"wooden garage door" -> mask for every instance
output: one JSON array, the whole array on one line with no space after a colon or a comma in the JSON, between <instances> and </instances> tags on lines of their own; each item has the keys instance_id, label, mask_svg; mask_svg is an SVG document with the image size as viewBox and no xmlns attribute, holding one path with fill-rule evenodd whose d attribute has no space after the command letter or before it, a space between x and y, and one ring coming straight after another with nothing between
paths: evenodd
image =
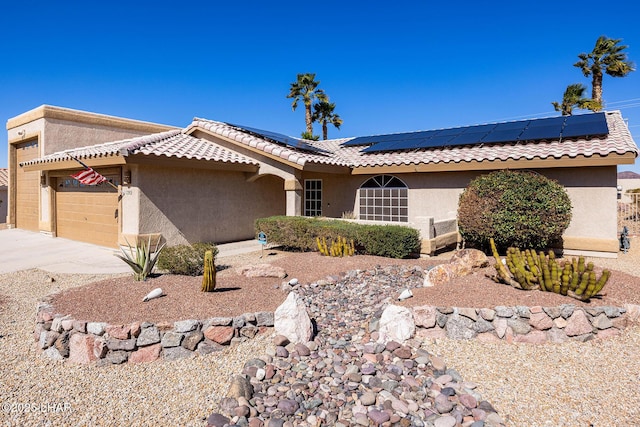
<instances>
[{"instance_id":1,"label":"wooden garage door","mask_svg":"<svg viewBox=\"0 0 640 427\"><path fill-rule=\"evenodd\" d=\"M118 192L112 187L105 183L97 186L86 186L71 177L67 178L58 178L56 189L56 236L81 241L109 247L117 247L118 233ZM120 176L112 176L105 174L105 176L117 185Z\"/></svg>"},{"instance_id":2,"label":"wooden garage door","mask_svg":"<svg viewBox=\"0 0 640 427\"><path fill-rule=\"evenodd\" d=\"M39 185L40 175L39 171L25 172L19 165L16 169L16 227L24 229L37 231L39 228ZM38 141L34 140L16 145L16 154L17 164L37 158L39 153L38 146Z\"/></svg>"}]
</instances>

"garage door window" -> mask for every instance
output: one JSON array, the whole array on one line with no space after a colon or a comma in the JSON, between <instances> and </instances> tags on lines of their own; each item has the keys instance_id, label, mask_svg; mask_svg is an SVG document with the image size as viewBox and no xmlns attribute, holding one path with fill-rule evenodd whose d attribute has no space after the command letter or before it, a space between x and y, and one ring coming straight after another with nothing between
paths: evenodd
<instances>
[{"instance_id":1,"label":"garage door window","mask_svg":"<svg viewBox=\"0 0 640 427\"><path fill-rule=\"evenodd\" d=\"M390 175L378 175L367 180L359 189L359 218L364 220L408 222L408 187L399 179Z\"/></svg>"},{"instance_id":2,"label":"garage door window","mask_svg":"<svg viewBox=\"0 0 640 427\"><path fill-rule=\"evenodd\" d=\"M80 183L79 181L73 178L69 177L64 177L61 181L59 185L62 189L66 189L71 190L75 188L90 189L95 189L98 191L110 190L114 190L113 187L106 182L96 185L88 185ZM119 175L110 175L104 174L105 178L107 178L107 181L111 183L117 187L120 183L120 179Z\"/></svg>"}]
</instances>

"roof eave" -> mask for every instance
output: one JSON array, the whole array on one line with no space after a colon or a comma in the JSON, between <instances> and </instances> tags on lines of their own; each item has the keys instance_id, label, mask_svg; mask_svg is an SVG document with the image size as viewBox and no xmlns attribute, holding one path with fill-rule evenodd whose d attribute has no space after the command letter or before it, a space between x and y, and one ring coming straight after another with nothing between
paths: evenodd
<instances>
[{"instance_id":1,"label":"roof eave","mask_svg":"<svg viewBox=\"0 0 640 427\"><path fill-rule=\"evenodd\" d=\"M303 170L306 162L306 160L300 156L296 156L298 160L295 162L288 160L278 155L273 154L248 144L245 144L234 139L214 131L212 131L201 126L191 125L183 132L194 137L193 133L200 132L203 134L214 137L227 143L232 144L235 150L239 149L243 149L255 154L257 154L274 160L299 170Z\"/></svg>"},{"instance_id":2,"label":"roof eave","mask_svg":"<svg viewBox=\"0 0 640 427\"><path fill-rule=\"evenodd\" d=\"M181 157L151 154L136 153L127 157L127 164L150 165L154 166L181 167L201 169L226 170L245 172L257 172L260 166L256 163L250 163L234 161L218 160L204 159L185 156Z\"/></svg>"},{"instance_id":3,"label":"roof eave","mask_svg":"<svg viewBox=\"0 0 640 427\"><path fill-rule=\"evenodd\" d=\"M71 159L43 161L36 163L22 166L23 170L27 172L34 171L47 171L73 169L79 169L83 167L76 161ZM85 158L81 158L82 162L91 167L101 167L122 165L127 163L125 158L117 154L114 154L105 156Z\"/></svg>"},{"instance_id":4,"label":"roof eave","mask_svg":"<svg viewBox=\"0 0 640 427\"><path fill-rule=\"evenodd\" d=\"M589 156L580 155L571 157L565 156L558 158L527 158L500 160L493 160L427 163L396 164L388 165L373 165L357 166L352 169L352 175L358 175L384 173L440 172L468 171L506 169L537 169L566 167L607 166L616 166L622 164L634 164L637 153L633 152L627 152L623 154L614 153L604 156L599 155Z\"/></svg>"}]
</instances>

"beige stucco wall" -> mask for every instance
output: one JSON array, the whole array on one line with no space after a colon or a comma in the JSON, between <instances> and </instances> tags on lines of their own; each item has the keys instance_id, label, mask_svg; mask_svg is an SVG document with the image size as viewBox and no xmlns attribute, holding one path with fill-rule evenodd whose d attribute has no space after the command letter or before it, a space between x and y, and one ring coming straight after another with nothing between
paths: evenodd
<instances>
[{"instance_id":1,"label":"beige stucco wall","mask_svg":"<svg viewBox=\"0 0 640 427\"><path fill-rule=\"evenodd\" d=\"M341 218L344 212L348 212L355 211L356 192L363 181L362 177L349 175L314 173L305 172L302 177L301 182L304 189L304 180L317 179L322 180L322 215L331 218ZM304 194L303 197L303 207L302 212L304 215Z\"/></svg>"},{"instance_id":2,"label":"beige stucco wall","mask_svg":"<svg viewBox=\"0 0 640 427\"><path fill-rule=\"evenodd\" d=\"M617 252L616 167L612 166L595 167L540 169L535 171L556 180L565 187L572 203L572 220L565 234L565 245L567 249L586 250L590 249L599 252ZM472 179L479 176L481 172L450 172L394 174L409 186L409 222L415 223L420 221L422 217L433 217L436 222L456 217L459 196ZM373 175L348 176L323 174L305 174L304 178L323 178L323 215L331 217L340 217L344 210L353 210L357 212L357 188Z\"/></svg>"},{"instance_id":3,"label":"beige stucco wall","mask_svg":"<svg viewBox=\"0 0 640 427\"><path fill-rule=\"evenodd\" d=\"M11 184L14 179L15 170L18 166L15 161L15 144L34 139L38 140L40 157L59 151L140 136L172 129L173 127L159 124L46 105L42 105L8 120L6 125L7 129L9 145L8 149L10 190L8 196L8 205L11 206L13 197L12 192L16 190ZM53 232L51 207L52 203L52 194L47 185L40 187L39 203L40 209L40 231ZM14 211L13 207L8 207L8 224L15 224Z\"/></svg>"},{"instance_id":4,"label":"beige stucco wall","mask_svg":"<svg viewBox=\"0 0 640 427\"><path fill-rule=\"evenodd\" d=\"M22 139L28 139L34 135L40 134L41 155L45 155L71 148L80 147L123 139L174 129L174 127L165 125L77 110L47 105L42 105L8 120L6 125L10 142L15 143Z\"/></svg>"},{"instance_id":5,"label":"beige stucco wall","mask_svg":"<svg viewBox=\"0 0 640 427\"><path fill-rule=\"evenodd\" d=\"M616 177L617 171L615 166L602 166L604 167L566 168L543 170L538 171L551 179L555 179L566 188L572 203L572 220L564 235L572 240L577 238L611 240L613 250L617 250L617 204Z\"/></svg>"},{"instance_id":6,"label":"beige stucco wall","mask_svg":"<svg viewBox=\"0 0 640 427\"><path fill-rule=\"evenodd\" d=\"M441 173L426 173L398 175L409 187L409 221L415 221L416 217L431 216L437 221L454 218L457 216L457 209L459 196L470 181L479 174L472 172L443 172Z\"/></svg>"},{"instance_id":7,"label":"beige stucco wall","mask_svg":"<svg viewBox=\"0 0 640 427\"><path fill-rule=\"evenodd\" d=\"M255 238L254 222L257 218L275 215L285 215L285 195L282 178L267 175L249 183L246 173L229 171L215 171L202 169L166 168L139 165L132 173L131 195L126 193L125 198L133 196L138 198L138 218L131 218L124 207L123 232L133 232L137 221L138 227L137 234L161 233L170 245L208 241L219 243ZM134 200L126 202L126 209L137 204Z\"/></svg>"},{"instance_id":8,"label":"beige stucco wall","mask_svg":"<svg viewBox=\"0 0 640 427\"><path fill-rule=\"evenodd\" d=\"M410 174L394 174L406 184L409 189L408 203L409 222L419 221L420 217L428 216L434 217L436 221L446 219L455 218L457 210L457 204L459 195L475 174L463 172L454 173ZM307 179L321 179L323 183L323 216L338 218L346 211L352 211L358 214L358 190L362 184L375 175L353 175L310 173L304 172L302 182Z\"/></svg>"}]
</instances>

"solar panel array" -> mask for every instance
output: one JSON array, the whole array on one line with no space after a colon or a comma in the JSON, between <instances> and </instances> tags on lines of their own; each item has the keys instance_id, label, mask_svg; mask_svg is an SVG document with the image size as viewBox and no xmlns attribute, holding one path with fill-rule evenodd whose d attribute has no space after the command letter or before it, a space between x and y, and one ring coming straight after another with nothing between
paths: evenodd
<instances>
[{"instance_id":1,"label":"solar panel array","mask_svg":"<svg viewBox=\"0 0 640 427\"><path fill-rule=\"evenodd\" d=\"M345 142L342 146L351 146L370 145L361 152L370 153L388 151L421 149L471 145L543 140L559 140L568 138L602 136L609 134L605 113L599 113L528 120L443 129L405 133L359 137Z\"/></svg>"},{"instance_id":2,"label":"solar panel array","mask_svg":"<svg viewBox=\"0 0 640 427\"><path fill-rule=\"evenodd\" d=\"M230 123L225 123L230 126L231 126L240 131L242 131L277 144L300 150L311 152L317 154L326 154L328 151L313 146L302 141L302 140L284 135L279 133L259 129L255 128L232 124Z\"/></svg>"}]
</instances>

